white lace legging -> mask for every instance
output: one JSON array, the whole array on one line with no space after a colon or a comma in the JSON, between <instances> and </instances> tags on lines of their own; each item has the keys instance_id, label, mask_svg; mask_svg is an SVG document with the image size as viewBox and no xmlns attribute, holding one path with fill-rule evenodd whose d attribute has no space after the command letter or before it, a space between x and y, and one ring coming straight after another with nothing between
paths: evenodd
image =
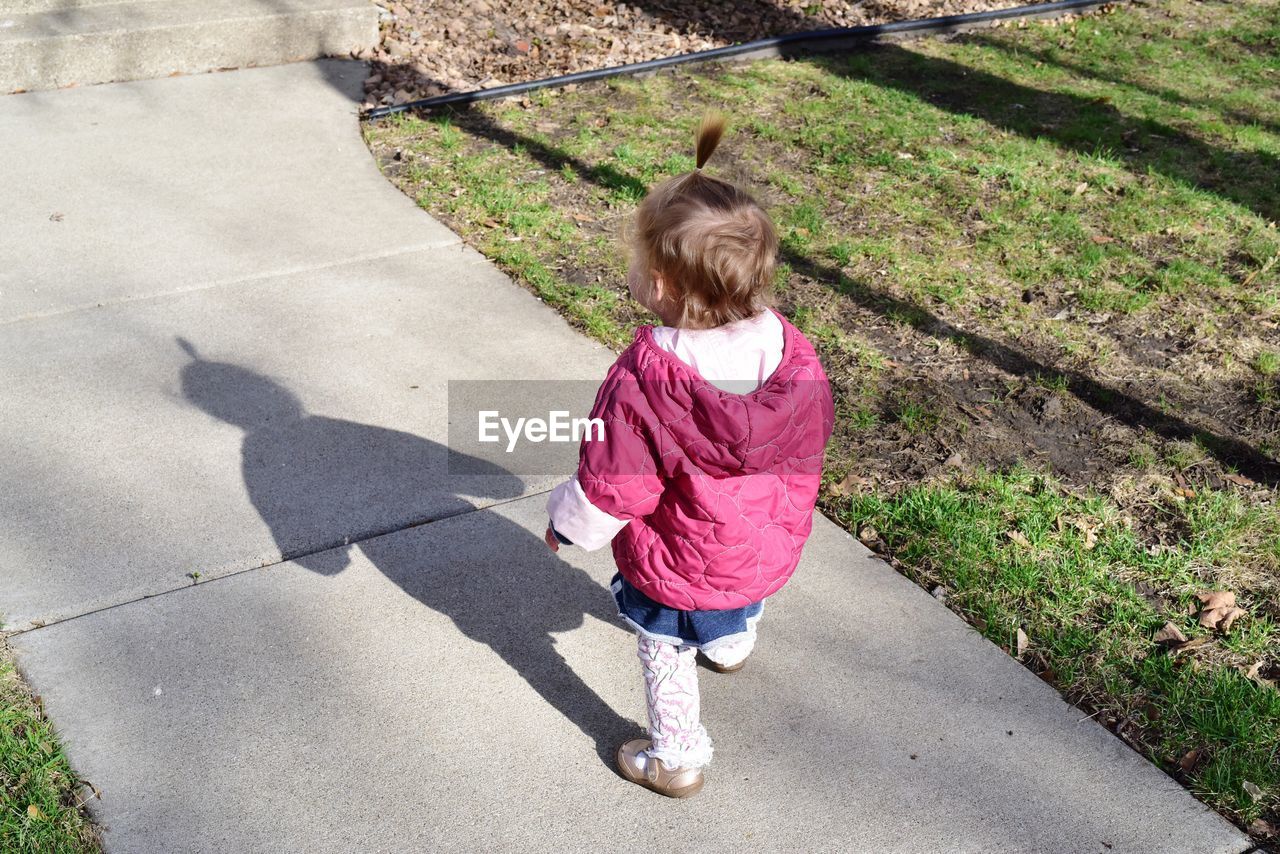
<instances>
[{"instance_id":1,"label":"white lace legging","mask_svg":"<svg viewBox=\"0 0 1280 854\"><path fill-rule=\"evenodd\" d=\"M696 662L696 648L688 646L676 646L639 635L638 640L638 655L642 665L652 746L647 751L649 756L661 760L670 767L699 767L709 763L712 753L711 741L700 721L700 703Z\"/></svg>"}]
</instances>

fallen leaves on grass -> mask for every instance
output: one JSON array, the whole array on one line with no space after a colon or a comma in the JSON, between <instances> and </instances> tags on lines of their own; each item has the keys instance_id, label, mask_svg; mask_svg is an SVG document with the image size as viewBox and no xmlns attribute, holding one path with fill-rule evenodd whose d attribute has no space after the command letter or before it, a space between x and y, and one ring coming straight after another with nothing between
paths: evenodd
<instances>
[{"instance_id":1,"label":"fallen leaves on grass","mask_svg":"<svg viewBox=\"0 0 1280 854\"><path fill-rule=\"evenodd\" d=\"M1020 659L1024 656L1029 646L1029 637L1023 629L1019 627L1016 633L1016 657Z\"/></svg>"},{"instance_id":2,"label":"fallen leaves on grass","mask_svg":"<svg viewBox=\"0 0 1280 854\"><path fill-rule=\"evenodd\" d=\"M885 545L878 532L874 527L868 526L864 526L858 530L858 539L866 546L874 551L881 552L885 549Z\"/></svg>"},{"instance_id":3,"label":"fallen leaves on grass","mask_svg":"<svg viewBox=\"0 0 1280 854\"><path fill-rule=\"evenodd\" d=\"M1273 838L1277 835L1277 828L1269 822L1263 819L1257 819L1249 825L1247 829L1249 834L1255 838L1265 840Z\"/></svg>"},{"instance_id":4,"label":"fallen leaves on grass","mask_svg":"<svg viewBox=\"0 0 1280 854\"><path fill-rule=\"evenodd\" d=\"M30 804L27 808L27 813L30 818L37 820L43 820L46 816L42 809L37 804Z\"/></svg>"},{"instance_id":5,"label":"fallen leaves on grass","mask_svg":"<svg viewBox=\"0 0 1280 854\"><path fill-rule=\"evenodd\" d=\"M1153 639L1158 645L1169 647L1175 647L1188 641L1185 634L1175 625L1171 622L1166 622L1163 627L1156 631Z\"/></svg>"},{"instance_id":6,"label":"fallen leaves on grass","mask_svg":"<svg viewBox=\"0 0 1280 854\"><path fill-rule=\"evenodd\" d=\"M1171 654L1192 650L1212 643L1213 639L1209 636L1205 635L1189 639L1173 622L1166 622L1153 636L1153 641Z\"/></svg>"},{"instance_id":7,"label":"fallen leaves on grass","mask_svg":"<svg viewBox=\"0 0 1280 854\"><path fill-rule=\"evenodd\" d=\"M1006 532L1006 535L1010 541L1024 548L1032 549L1032 545L1025 535L1016 529L1012 529Z\"/></svg>"},{"instance_id":8,"label":"fallen leaves on grass","mask_svg":"<svg viewBox=\"0 0 1280 854\"><path fill-rule=\"evenodd\" d=\"M1192 772L1200 762L1204 752L1202 748L1194 748L1183 755L1178 761L1178 768L1184 775Z\"/></svg>"},{"instance_id":9,"label":"fallen leaves on grass","mask_svg":"<svg viewBox=\"0 0 1280 854\"><path fill-rule=\"evenodd\" d=\"M1069 525L1077 530L1081 534L1083 547L1087 550L1093 550L1097 544L1097 531L1100 526L1099 521L1083 517L1078 517L1066 519L1059 517L1056 521L1057 529L1062 532Z\"/></svg>"},{"instance_id":10,"label":"fallen leaves on grass","mask_svg":"<svg viewBox=\"0 0 1280 854\"><path fill-rule=\"evenodd\" d=\"M842 497L862 493L862 488L868 485L869 481L863 477L853 472L850 472L838 482L833 484L829 489L830 493L837 497Z\"/></svg>"},{"instance_id":11,"label":"fallen leaves on grass","mask_svg":"<svg viewBox=\"0 0 1280 854\"><path fill-rule=\"evenodd\" d=\"M1212 644L1214 642L1212 637L1207 636L1201 636L1193 638L1169 648L1171 652L1182 652L1187 651Z\"/></svg>"},{"instance_id":12,"label":"fallen leaves on grass","mask_svg":"<svg viewBox=\"0 0 1280 854\"><path fill-rule=\"evenodd\" d=\"M1275 680L1264 676L1262 672L1267 663L1263 660L1259 660L1247 668L1243 666L1238 667L1239 671L1248 679L1264 687L1276 688L1277 684Z\"/></svg>"},{"instance_id":13,"label":"fallen leaves on grass","mask_svg":"<svg viewBox=\"0 0 1280 854\"><path fill-rule=\"evenodd\" d=\"M1202 627L1223 632L1229 631L1233 623L1239 618L1248 614L1244 609L1237 607L1235 594L1229 591L1214 590L1197 593L1196 597L1200 603L1198 621Z\"/></svg>"}]
</instances>

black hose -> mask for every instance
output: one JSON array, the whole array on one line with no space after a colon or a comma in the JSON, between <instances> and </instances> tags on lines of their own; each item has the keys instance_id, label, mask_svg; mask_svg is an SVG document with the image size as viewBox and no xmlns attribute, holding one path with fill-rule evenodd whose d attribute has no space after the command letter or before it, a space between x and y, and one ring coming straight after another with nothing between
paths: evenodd
<instances>
[{"instance_id":1,"label":"black hose","mask_svg":"<svg viewBox=\"0 0 1280 854\"><path fill-rule=\"evenodd\" d=\"M820 50L822 45L837 42L865 43L889 36L941 34L969 26L1008 19L1046 17L1111 4L1116 0L1059 0L1052 2L965 14L844 28L832 28L794 33L718 48L640 62L470 91L453 93L372 109L364 117L373 120L409 110L422 110L512 96L544 88L556 87L657 70L687 63L720 60L755 53L774 53L783 48Z\"/></svg>"}]
</instances>

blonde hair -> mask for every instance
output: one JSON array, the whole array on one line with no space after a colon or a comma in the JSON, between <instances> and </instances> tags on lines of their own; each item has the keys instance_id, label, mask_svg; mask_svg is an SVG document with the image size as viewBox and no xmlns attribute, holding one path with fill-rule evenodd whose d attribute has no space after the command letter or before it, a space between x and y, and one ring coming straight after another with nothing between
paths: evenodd
<instances>
[{"instance_id":1,"label":"blonde hair","mask_svg":"<svg viewBox=\"0 0 1280 854\"><path fill-rule=\"evenodd\" d=\"M677 327L709 328L753 316L769 306L779 241L772 220L750 195L728 182L704 174L703 167L719 143L727 124L723 115L709 112L701 122L695 138L696 170L668 179L654 188L641 202L635 220L633 248L646 276L654 272L662 276L677 311Z\"/></svg>"}]
</instances>

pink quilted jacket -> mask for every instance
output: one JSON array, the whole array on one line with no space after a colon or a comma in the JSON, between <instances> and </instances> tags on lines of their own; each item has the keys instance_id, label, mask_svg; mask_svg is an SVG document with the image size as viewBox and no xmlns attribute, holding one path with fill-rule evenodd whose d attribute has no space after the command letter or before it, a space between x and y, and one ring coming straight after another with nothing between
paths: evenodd
<instances>
[{"instance_id":1,"label":"pink quilted jacket","mask_svg":"<svg viewBox=\"0 0 1280 854\"><path fill-rule=\"evenodd\" d=\"M654 344L651 326L640 327L632 345L620 355L599 390L591 416L605 421L604 440L583 442L577 478L591 504L615 518L632 520L611 542L617 566L625 579L654 601L682 610L715 610L741 607L761 600L780 589L793 573L810 530L821 473L823 450L833 428L833 405L827 378L809 341L782 316L784 346L781 364L757 391L742 396L717 389L684 362Z\"/></svg>"}]
</instances>

